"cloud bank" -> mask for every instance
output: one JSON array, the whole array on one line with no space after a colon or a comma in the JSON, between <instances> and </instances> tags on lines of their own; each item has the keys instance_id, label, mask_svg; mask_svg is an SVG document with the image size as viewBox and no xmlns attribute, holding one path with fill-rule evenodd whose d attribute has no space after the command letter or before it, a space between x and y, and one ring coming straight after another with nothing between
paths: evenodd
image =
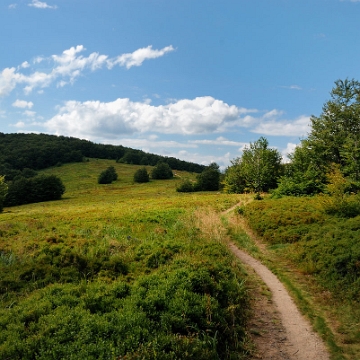
<instances>
[{"instance_id":1,"label":"cloud bank","mask_svg":"<svg viewBox=\"0 0 360 360\"><path fill-rule=\"evenodd\" d=\"M118 65L129 69L134 66L141 66L144 61L148 59L154 59L163 56L167 53L175 50L171 45L159 50L154 49L150 46L136 50L132 53L123 54L113 58L94 52L87 57L79 54L86 50L83 45L79 45L66 50L60 55L53 55L49 58L37 57L33 62L32 68L45 61L50 62L51 68L50 72L44 72L35 70L27 74L21 71L24 69L30 70L31 66L27 61L23 62L19 67L4 68L0 73L0 96L6 96L14 90L17 85L23 85L25 94L29 94L36 88L45 88L56 81L59 88L72 83L86 70L94 71L106 67L111 70L114 66Z\"/></svg>"},{"instance_id":2,"label":"cloud bank","mask_svg":"<svg viewBox=\"0 0 360 360\"><path fill-rule=\"evenodd\" d=\"M251 132L272 135L303 135L307 132L308 117L302 117L292 122L278 119L283 113L275 109L255 117L250 114L259 112L253 109L240 108L209 96L192 98L179 100L166 105L154 106L147 102L134 102L126 98L120 98L111 102L89 101L84 102L74 101L67 101L62 107L58 109L58 113L44 124L48 131L57 134L85 137L89 139L102 138L114 139L125 136L137 134L152 133L188 135L222 133L229 131L238 131L242 128L246 128ZM244 143L230 142L223 138L219 137L211 144L216 145L237 146L242 147Z\"/></svg>"}]
</instances>

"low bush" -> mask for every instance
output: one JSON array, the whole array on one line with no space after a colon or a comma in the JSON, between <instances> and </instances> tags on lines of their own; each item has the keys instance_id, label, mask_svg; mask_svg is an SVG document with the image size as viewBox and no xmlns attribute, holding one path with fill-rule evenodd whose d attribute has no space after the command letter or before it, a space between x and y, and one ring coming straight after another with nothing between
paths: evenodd
<instances>
[{"instance_id":1,"label":"low bush","mask_svg":"<svg viewBox=\"0 0 360 360\"><path fill-rule=\"evenodd\" d=\"M145 183L149 182L149 175L146 168L144 167L137 170L134 175L134 182L139 183Z\"/></svg>"},{"instance_id":2,"label":"low bush","mask_svg":"<svg viewBox=\"0 0 360 360\"><path fill-rule=\"evenodd\" d=\"M176 191L179 192L191 192L195 191L194 186L190 180L189 179L185 179L176 187Z\"/></svg>"},{"instance_id":3,"label":"low bush","mask_svg":"<svg viewBox=\"0 0 360 360\"><path fill-rule=\"evenodd\" d=\"M98 183L101 184L110 184L118 179L118 176L113 166L110 166L105 170L101 172L98 178Z\"/></svg>"}]
</instances>

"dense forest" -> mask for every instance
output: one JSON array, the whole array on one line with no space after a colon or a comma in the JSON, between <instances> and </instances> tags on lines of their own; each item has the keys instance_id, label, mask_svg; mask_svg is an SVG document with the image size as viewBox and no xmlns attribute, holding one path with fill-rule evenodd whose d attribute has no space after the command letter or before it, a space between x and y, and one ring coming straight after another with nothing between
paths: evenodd
<instances>
[{"instance_id":1,"label":"dense forest","mask_svg":"<svg viewBox=\"0 0 360 360\"><path fill-rule=\"evenodd\" d=\"M41 134L24 134L20 133L8 134L0 133L0 174L6 176L6 180L11 180L18 175L26 176L27 169L39 170L58 165L71 162L81 162L85 158L111 159L123 163L141 165L155 165L160 161L168 164L174 170L181 170L199 173L205 168L205 166L181 160L171 157L166 157L134 149L121 146L98 144L85 140L70 137ZM25 169L25 175L23 173Z\"/></svg>"}]
</instances>

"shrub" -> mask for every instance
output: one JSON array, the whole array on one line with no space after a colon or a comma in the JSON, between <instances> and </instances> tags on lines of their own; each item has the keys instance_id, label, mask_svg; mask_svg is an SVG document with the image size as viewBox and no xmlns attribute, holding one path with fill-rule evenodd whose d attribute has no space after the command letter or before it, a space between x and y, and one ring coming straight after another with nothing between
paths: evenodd
<instances>
[{"instance_id":1,"label":"shrub","mask_svg":"<svg viewBox=\"0 0 360 360\"><path fill-rule=\"evenodd\" d=\"M134 182L140 183L144 183L149 182L149 175L145 167L144 167L137 170L134 175Z\"/></svg>"},{"instance_id":2,"label":"shrub","mask_svg":"<svg viewBox=\"0 0 360 360\"><path fill-rule=\"evenodd\" d=\"M98 178L98 183L101 184L110 184L118 179L118 176L113 166L112 166L110 167L109 167L105 170L101 172Z\"/></svg>"},{"instance_id":3,"label":"shrub","mask_svg":"<svg viewBox=\"0 0 360 360\"><path fill-rule=\"evenodd\" d=\"M189 179L185 179L177 186L176 191L179 192L192 192L194 191L194 187L190 180Z\"/></svg>"},{"instance_id":4,"label":"shrub","mask_svg":"<svg viewBox=\"0 0 360 360\"><path fill-rule=\"evenodd\" d=\"M151 173L151 177L154 179L168 179L173 178L173 173L170 167L167 163L160 162L154 167Z\"/></svg>"},{"instance_id":5,"label":"shrub","mask_svg":"<svg viewBox=\"0 0 360 360\"><path fill-rule=\"evenodd\" d=\"M349 182L342 174L340 170L339 166L335 166L327 176L329 183L326 187L326 189L329 195L325 195L322 199L322 204L324 211L328 214L335 215L343 217L354 217L360 214L360 200L359 195L355 196L351 195L347 192L348 188L351 188L351 184Z\"/></svg>"}]
</instances>

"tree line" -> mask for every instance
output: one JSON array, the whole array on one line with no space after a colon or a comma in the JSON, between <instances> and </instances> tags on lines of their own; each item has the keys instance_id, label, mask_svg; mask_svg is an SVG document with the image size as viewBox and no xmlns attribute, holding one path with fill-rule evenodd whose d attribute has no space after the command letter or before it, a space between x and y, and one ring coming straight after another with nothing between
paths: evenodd
<instances>
[{"instance_id":1,"label":"tree line","mask_svg":"<svg viewBox=\"0 0 360 360\"><path fill-rule=\"evenodd\" d=\"M8 134L0 133L0 174L5 175L7 180L11 180L20 175L21 177L24 169L40 170L50 167L72 162L81 162L85 158L94 158L114 160L118 162L130 164L155 166L159 162L167 163L172 169L200 173L205 167L205 166L181 160L171 157L162 156L118 145L97 144L92 142L71 137L59 136L43 134Z\"/></svg>"},{"instance_id":2,"label":"tree line","mask_svg":"<svg viewBox=\"0 0 360 360\"><path fill-rule=\"evenodd\" d=\"M332 192L331 187L336 183L338 187L343 189L343 193L359 192L360 186L360 83L355 80L337 80L330 94L331 98L324 104L321 116L311 116L311 129L307 138L302 140L295 150L293 154L289 155L290 163L286 164L281 163L281 154L275 149L270 148L267 139L262 137L244 150L242 156L233 160L225 172L224 187L225 191L237 193L250 192L265 192L272 191L274 196L281 196L285 195L296 196L310 195Z\"/></svg>"}]
</instances>

